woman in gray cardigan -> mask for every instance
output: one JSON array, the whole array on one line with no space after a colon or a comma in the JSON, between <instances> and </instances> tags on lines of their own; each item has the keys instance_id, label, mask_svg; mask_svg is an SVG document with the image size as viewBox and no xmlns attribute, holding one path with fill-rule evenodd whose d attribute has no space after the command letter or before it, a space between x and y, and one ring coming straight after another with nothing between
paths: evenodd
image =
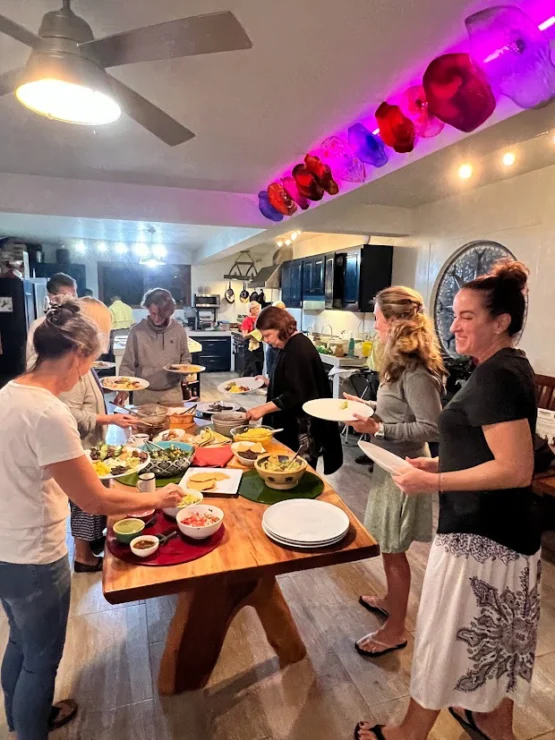
<instances>
[{"instance_id":1,"label":"woman in gray cardigan","mask_svg":"<svg viewBox=\"0 0 555 740\"><path fill-rule=\"evenodd\" d=\"M123 414L107 414L102 388L94 370L90 369L71 390L60 395L60 399L67 405L75 419L84 449L89 449L103 441L106 424L114 424L123 428L131 426L134 420L132 416ZM101 515L92 515L83 511L74 503L70 501L71 515L71 532L74 538L75 548L74 570L78 573L98 571L102 569L102 559L95 556L91 548L94 542L101 539L106 523L105 517ZM111 328L111 317L109 309L101 302L93 298L84 298L79 301L81 312L97 323L104 344L108 344Z\"/></svg>"},{"instance_id":2,"label":"woman in gray cardigan","mask_svg":"<svg viewBox=\"0 0 555 740\"><path fill-rule=\"evenodd\" d=\"M375 313L375 329L385 347L380 376L380 384L375 405L377 418L361 419L353 425L356 431L373 435L372 442L401 457L429 456L428 443L437 441L442 388L445 372L437 340L429 319L424 312L423 300L419 293L407 287L395 286L382 291L377 295ZM364 608L387 618L379 630L362 638L355 643L356 650L365 656L376 657L406 646L405 623L411 576L406 553L413 541L432 541L432 499L429 495L407 496L401 492L387 472L375 464L364 524L380 545L387 582L387 593L382 597L362 595L359 601Z\"/></svg>"}]
</instances>

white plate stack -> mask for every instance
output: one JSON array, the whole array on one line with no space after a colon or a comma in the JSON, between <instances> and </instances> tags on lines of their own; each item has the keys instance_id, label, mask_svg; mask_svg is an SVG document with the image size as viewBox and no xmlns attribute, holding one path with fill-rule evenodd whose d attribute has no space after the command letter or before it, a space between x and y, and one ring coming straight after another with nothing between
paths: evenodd
<instances>
[{"instance_id":1,"label":"white plate stack","mask_svg":"<svg viewBox=\"0 0 555 740\"><path fill-rule=\"evenodd\" d=\"M338 543L345 537L349 529L349 520L345 512L338 507L328 503L311 499L291 499L273 505L267 509L263 516L262 527L267 536L278 544L301 549L317 549Z\"/></svg>"}]
</instances>

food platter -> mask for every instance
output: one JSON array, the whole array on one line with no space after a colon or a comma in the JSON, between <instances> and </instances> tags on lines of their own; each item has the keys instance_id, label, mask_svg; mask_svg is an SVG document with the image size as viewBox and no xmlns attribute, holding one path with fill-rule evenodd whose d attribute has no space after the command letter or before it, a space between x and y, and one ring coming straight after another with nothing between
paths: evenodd
<instances>
[{"instance_id":1,"label":"food platter","mask_svg":"<svg viewBox=\"0 0 555 740\"><path fill-rule=\"evenodd\" d=\"M171 373L183 375L188 375L200 373L206 370L206 367L204 366L188 363L183 363L179 364L172 364L164 366L164 370Z\"/></svg>"},{"instance_id":2,"label":"food platter","mask_svg":"<svg viewBox=\"0 0 555 740\"><path fill-rule=\"evenodd\" d=\"M100 380L102 387L108 390L117 392L121 391L126 392L131 392L145 389L149 387L149 382L140 378L128 376L111 376L102 378Z\"/></svg>"},{"instance_id":3,"label":"food platter","mask_svg":"<svg viewBox=\"0 0 555 740\"><path fill-rule=\"evenodd\" d=\"M341 422L346 423L355 421L355 414L362 417L367 418L371 417L374 413L373 408L365 403L331 398L326 398L322 399L316 399L306 402L303 406L303 411L309 415L323 420Z\"/></svg>"},{"instance_id":4,"label":"food platter","mask_svg":"<svg viewBox=\"0 0 555 740\"><path fill-rule=\"evenodd\" d=\"M105 370L112 369L116 367L116 362L100 361L101 360L93 362L92 367L96 370Z\"/></svg>"},{"instance_id":5,"label":"food platter","mask_svg":"<svg viewBox=\"0 0 555 740\"><path fill-rule=\"evenodd\" d=\"M85 454L91 462L101 480L109 480L124 477L132 473L138 473L147 467L150 463L150 456L145 452L133 447L125 445L107 445L103 443L89 450L85 450ZM115 473L109 472L102 472L101 463L110 470L113 469L120 471ZM139 460L138 464L130 465L128 461ZM125 470L119 470L119 468L125 465Z\"/></svg>"},{"instance_id":6,"label":"food platter","mask_svg":"<svg viewBox=\"0 0 555 740\"><path fill-rule=\"evenodd\" d=\"M229 381L229 380L222 383L218 386L218 391L221 393L236 395L248 393L251 393L261 388L264 384L264 380L258 380L252 377L243 377Z\"/></svg>"},{"instance_id":7,"label":"food platter","mask_svg":"<svg viewBox=\"0 0 555 740\"><path fill-rule=\"evenodd\" d=\"M205 494L224 495L237 495L243 472L242 470L227 468L211 468L195 467L189 469L183 478L180 484L183 488L198 490Z\"/></svg>"}]
</instances>

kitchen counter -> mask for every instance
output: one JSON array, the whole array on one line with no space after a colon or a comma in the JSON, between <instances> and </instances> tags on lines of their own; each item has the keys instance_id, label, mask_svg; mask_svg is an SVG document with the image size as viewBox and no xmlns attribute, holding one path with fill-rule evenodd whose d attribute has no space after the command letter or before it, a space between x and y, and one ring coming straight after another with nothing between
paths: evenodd
<instances>
[{"instance_id":1,"label":"kitchen counter","mask_svg":"<svg viewBox=\"0 0 555 740\"><path fill-rule=\"evenodd\" d=\"M341 368L364 367L367 362L367 358L346 357L348 356L340 357L319 353L323 363L337 368Z\"/></svg>"},{"instance_id":2,"label":"kitchen counter","mask_svg":"<svg viewBox=\"0 0 555 740\"><path fill-rule=\"evenodd\" d=\"M208 338L229 338L233 335L231 331L199 331L191 330L187 329L187 333L189 337L194 338L199 338L203 337Z\"/></svg>"}]
</instances>

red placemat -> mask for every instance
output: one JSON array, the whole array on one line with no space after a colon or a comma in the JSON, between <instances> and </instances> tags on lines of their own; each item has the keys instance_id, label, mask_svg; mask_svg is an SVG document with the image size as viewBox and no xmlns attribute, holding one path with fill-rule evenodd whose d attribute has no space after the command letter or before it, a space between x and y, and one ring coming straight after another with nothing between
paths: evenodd
<instances>
[{"instance_id":1,"label":"red placemat","mask_svg":"<svg viewBox=\"0 0 555 740\"><path fill-rule=\"evenodd\" d=\"M146 558L141 558L133 554L129 546L121 543L117 540L112 527L108 528L107 543L108 548L113 555L122 561L139 565L154 566L175 565L185 563L200 558L215 549L223 538L226 526L222 524L221 528L212 536L203 540L195 540L187 538L180 533L163 545L152 555ZM167 518L162 512L158 512L155 523L151 526L144 529L140 534L165 534L178 529L175 520Z\"/></svg>"},{"instance_id":2,"label":"red placemat","mask_svg":"<svg viewBox=\"0 0 555 740\"><path fill-rule=\"evenodd\" d=\"M224 467L233 459L233 454L229 445L224 447L212 448L197 448L193 456L192 465L199 467Z\"/></svg>"}]
</instances>

